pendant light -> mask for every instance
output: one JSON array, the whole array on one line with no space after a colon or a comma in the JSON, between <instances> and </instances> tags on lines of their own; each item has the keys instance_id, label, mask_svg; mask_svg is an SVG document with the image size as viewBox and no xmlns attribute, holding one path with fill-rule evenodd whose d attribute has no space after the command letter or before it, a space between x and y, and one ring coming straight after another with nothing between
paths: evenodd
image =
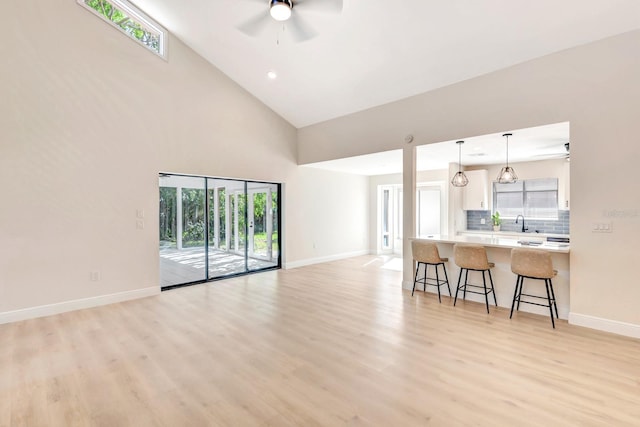
<instances>
[{"instance_id":1,"label":"pendant light","mask_svg":"<svg viewBox=\"0 0 640 427\"><path fill-rule=\"evenodd\" d=\"M497 178L498 183L515 183L518 179L518 178L513 168L509 166L508 161L508 138L513 135L510 133L506 133L502 135L506 138L506 148L507 146L506 154L506 166L502 168Z\"/></svg>"},{"instance_id":2,"label":"pendant light","mask_svg":"<svg viewBox=\"0 0 640 427\"><path fill-rule=\"evenodd\" d=\"M461 148L465 141L457 141L456 143L459 147L459 170L454 176L451 181L451 184L455 187L463 187L467 185L469 181L464 173L461 168Z\"/></svg>"}]
</instances>

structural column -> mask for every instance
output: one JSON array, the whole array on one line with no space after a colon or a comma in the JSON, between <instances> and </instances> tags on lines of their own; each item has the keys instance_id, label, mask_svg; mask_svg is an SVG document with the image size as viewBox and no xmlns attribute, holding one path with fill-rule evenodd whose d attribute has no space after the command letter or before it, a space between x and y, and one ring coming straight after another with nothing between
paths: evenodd
<instances>
[{"instance_id":1,"label":"structural column","mask_svg":"<svg viewBox=\"0 0 640 427\"><path fill-rule=\"evenodd\" d=\"M402 220L403 226L402 234L403 238L403 287L409 288L413 281L413 259L411 251L411 243L409 239L416 236L416 150L415 146L412 144L403 148L403 216Z\"/></svg>"}]
</instances>

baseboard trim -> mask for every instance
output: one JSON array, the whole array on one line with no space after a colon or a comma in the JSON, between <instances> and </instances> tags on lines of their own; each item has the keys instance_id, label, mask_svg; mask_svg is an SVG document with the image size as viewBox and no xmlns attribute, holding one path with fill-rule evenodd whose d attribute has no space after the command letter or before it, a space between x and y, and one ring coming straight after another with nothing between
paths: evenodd
<instances>
[{"instance_id":1,"label":"baseboard trim","mask_svg":"<svg viewBox=\"0 0 640 427\"><path fill-rule=\"evenodd\" d=\"M48 316L76 310L89 308L121 302L160 294L160 287L157 286L99 296L62 302L53 304L39 306L22 309L0 313L0 324L5 324L35 318Z\"/></svg>"},{"instance_id":2,"label":"baseboard trim","mask_svg":"<svg viewBox=\"0 0 640 427\"><path fill-rule=\"evenodd\" d=\"M297 268L310 265L339 260L353 257L358 256L367 255L370 253L369 250L362 250L356 251L343 253L322 257L303 259L305 260L294 261L285 263L284 268L289 269Z\"/></svg>"},{"instance_id":3,"label":"baseboard trim","mask_svg":"<svg viewBox=\"0 0 640 427\"><path fill-rule=\"evenodd\" d=\"M640 325L617 321L608 319L600 318L593 316L576 313L569 313L569 323L575 325L612 333L635 338L640 338Z\"/></svg>"}]
</instances>

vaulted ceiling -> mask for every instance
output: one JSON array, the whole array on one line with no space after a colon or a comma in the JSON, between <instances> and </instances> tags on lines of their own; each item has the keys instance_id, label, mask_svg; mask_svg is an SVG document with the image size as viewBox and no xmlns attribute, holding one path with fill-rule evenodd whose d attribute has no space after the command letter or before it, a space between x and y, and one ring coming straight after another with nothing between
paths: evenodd
<instances>
[{"instance_id":1,"label":"vaulted ceiling","mask_svg":"<svg viewBox=\"0 0 640 427\"><path fill-rule=\"evenodd\" d=\"M137 5L206 59L296 127L302 127L421 93L568 48L640 28L640 0L400 0L344 0L342 11L337 13L324 12L323 3L336 0L302 0L299 8L294 7L292 20L280 25L271 19L252 37L238 29L259 15L269 15L269 0L134 0ZM290 36L301 28L318 34L307 41L297 42ZM276 80L266 77L270 70L278 74Z\"/></svg>"}]
</instances>

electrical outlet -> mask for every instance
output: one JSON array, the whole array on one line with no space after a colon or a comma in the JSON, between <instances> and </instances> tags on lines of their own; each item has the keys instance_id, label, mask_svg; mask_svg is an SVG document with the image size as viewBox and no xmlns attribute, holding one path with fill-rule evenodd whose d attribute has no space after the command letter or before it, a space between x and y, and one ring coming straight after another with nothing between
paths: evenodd
<instances>
[{"instance_id":1,"label":"electrical outlet","mask_svg":"<svg viewBox=\"0 0 640 427\"><path fill-rule=\"evenodd\" d=\"M141 230L144 229L144 221L142 220L137 220L136 223L136 228Z\"/></svg>"},{"instance_id":2,"label":"electrical outlet","mask_svg":"<svg viewBox=\"0 0 640 427\"><path fill-rule=\"evenodd\" d=\"M101 280L101 272L99 271L91 271L90 274L90 281L96 282Z\"/></svg>"},{"instance_id":3,"label":"electrical outlet","mask_svg":"<svg viewBox=\"0 0 640 427\"><path fill-rule=\"evenodd\" d=\"M485 218L481 218L480 223L480 224L484 225L486 224L486 220Z\"/></svg>"},{"instance_id":4,"label":"electrical outlet","mask_svg":"<svg viewBox=\"0 0 640 427\"><path fill-rule=\"evenodd\" d=\"M137 209L136 212L136 217L140 219L143 219L145 217L145 213L144 209Z\"/></svg>"},{"instance_id":5,"label":"electrical outlet","mask_svg":"<svg viewBox=\"0 0 640 427\"><path fill-rule=\"evenodd\" d=\"M612 223L610 222L606 222L602 223L593 223L592 226L592 232L595 233L612 233Z\"/></svg>"}]
</instances>

